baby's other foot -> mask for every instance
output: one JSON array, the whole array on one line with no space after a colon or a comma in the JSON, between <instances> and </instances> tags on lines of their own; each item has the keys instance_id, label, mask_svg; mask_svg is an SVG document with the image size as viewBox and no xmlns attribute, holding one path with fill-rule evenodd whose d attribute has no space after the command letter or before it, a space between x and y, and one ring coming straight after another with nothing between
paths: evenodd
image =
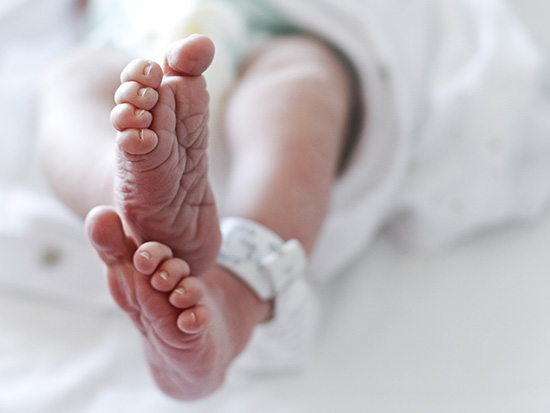
<instances>
[{"instance_id":1,"label":"baby's other foot","mask_svg":"<svg viewBox=\"0 0 550 413\"><path fill-rule=\"evenodd\" d=\"M117 150L116 205L133 236L141 242L155 240L170 246L175 255L186 260L194 274L202 273L213 264L219 248L220 240L219 225L215 200L208 181L207 146L208 95L205 80L201 75L212 61L214 50L212 42L206 36L192 36L175 44L166 55L164 74L159 64L146 60L134 60L121 73L122 83L115 95L116 106L111 114L111 122L117 130Z\"/></svg>"},{"instance_id":2,"label":"baby's other foot","mask_svg":"<svg viewBox=\"0 0 550 413\"><path fill-rule=\"evenodd\" d=\"M139 246L125 234L120 217L114 210L106 207L98 207L90 212L86 220L87 232L94 247L107 266L107 280L112 295L116 302L130 317L143 336L147 358L153 373L159 385L166 393L181 399L195 399L210 393L221 385L228 365L235 355L231 338L239 335L229 333L219 305L212 299L205 282L198 278L190 275L190 268L184 260L174 257L170 248L158 242L148 242Z\"/></svg>"}]
</instances>

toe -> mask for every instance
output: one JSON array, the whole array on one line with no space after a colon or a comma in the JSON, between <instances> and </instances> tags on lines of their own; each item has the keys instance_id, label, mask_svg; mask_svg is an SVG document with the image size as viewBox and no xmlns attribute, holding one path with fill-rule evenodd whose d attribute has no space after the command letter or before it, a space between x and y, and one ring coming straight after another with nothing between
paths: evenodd
<instances>
[{"instance_id":1,"label":"toe","mask_svg":"<svg viewBox=\"0 0 550 413\"><path fill-rule=\"evenodd\" d=\"M121 84L116 91L114 98L116 104L129 103L140 109L151 110L156 104L159 98L159 94L156 89L144 85L135 81L129 81Z\"/></svg>"},{"instance_id":2,"label":"toe","mask_svg":"<svg viewBox=\"0 0 550 413\"><path fill-rule=\"evenodd\" d=\"M125 234L121 220L118 214L110 207L96 207L90 211L86 218L85 225L89 239L103 261L108 265L114 265L126 261L130 262L136 247L133 241Z\"/></svg>"},{"instance_id":3,"label":"toe","mask_svg":"<svg viewBox=\"0 0 550 413\"><path fill-rule=\"evenodd\" d=\"M215 47L212 41L207 36L201 35L192 35L187 38L174 43L166 55L165 62L165 71L167 75L178 75L199 76L206 70L213 60Z\"/></svg>"},{"instance_id":4,"label":"toe","mask_svg":"<svg viewBox=\"0 0 550 413\"><path fill-rule=\"evenodd\" d=\"M136 59L129 63L121 73L121 82L136 81L147 87L155 88L155 89L159 87L161 83L163 75L163 71L159 65L153 61L141 59Z\"/></svg>"},{"instance_id":5,"label":"toe","mask_svg":"<svg viewBox=\"0 0 550 413\"><path fill-rule=\"evenodd\" d=\"M168 260L161 264L157 270L153 275L151 279L151 285L157 290L163 292L168 292L173 290L183 278L188 277L190 272L189 266L185 261L178 258L174 258Z\"/></svg>"},{"instance_id":6,"label":"toe","mask_svg":"<svg viewBox=\"0 0 550 413\"><path fill-rule=\"evenodd\" d=\"M152 114L148 111L143 109L137 108L131 104L127 103L123 103L115 106L111 113L111 122L114 128L121 131L131 128L138 129L148 129L152 122Z\"/></svg>"},{"instance_id":7,"label":"toe","mask_svg":"<svg viewBox=\"0 0 550 413\"><path fill-rule=\"evenodd\" d=\"M146 155L158 146L158 135L150 129L136 129L132 128L121 131L117 133L116 141L117 147L128 156L133 156ZM143 165L144 168L147 168L147 165Z\"/></svg>"},{"instance_id":8,"label":"toe","mask_svg":"<svg viewBox=\"0 0 550 413\"><path fill-rule=\"evenodd\" d=\"M169 298L170 303L177 308L182 309L190 308L198 303L203 297L203 286L199 279L195 277L187 277L181 281L171 294Z\"/></svg>"},{"instance_id":9,"label":"toe","mask_svg":"<svg viewBox=\"0 0 550 413\"><path fill-rule=\"evenodd\" d=\"M173 257L172 250L167 246L157 242L146 242L137 249L134 255L133 261L137 270L144 274L149 275L153 274L156 271L160 264Z\"/></svg>"},{"instance_id":10,"label":"toe","mask_svg":"<svg viewBox=\"0 0 550 413\"><path fill-rule=\"evenodd\" d=\"M199 305L184 311L178 316L177 323L178 328L184 333L193 334L201 332L206 327L209 322L211 318L211 314L208 308L202 305Z\"/></svg>"}]
</instances>

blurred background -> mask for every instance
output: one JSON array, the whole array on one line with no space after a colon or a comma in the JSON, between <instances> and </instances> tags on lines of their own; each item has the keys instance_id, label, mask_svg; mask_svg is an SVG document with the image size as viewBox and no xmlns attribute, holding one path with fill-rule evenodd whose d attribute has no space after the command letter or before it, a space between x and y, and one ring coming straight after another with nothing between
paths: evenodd
<instances>
[{"instance_id":1,"label":"blurred background","mask_svg":"<svg viewBox=\"0 0 550 413\"><path fill-rule=\"evenodd\" d=\"M33 148L33 96L43 70L82 38L85 23L75 0L0 0L0 413L218 412L313 412L452 413L550 413L550 289L550 217L534 225L506 228L437 255L403 251L382 236L360 263L362 273L350 268L350 275L332 288L326 330L312 370L302 376L251 378L236 371L222 392L210 399L198 403L181 405L161 395L152 382L142 359L138 335L112 303L100 275L102 267L88 245L79 222L52 197L37 166ZM550 55L550 4L549 0L506 0L532 32L536 42ZM362 322L362 329L350 328L349 320Z\"/></svg>"}]
</instances>

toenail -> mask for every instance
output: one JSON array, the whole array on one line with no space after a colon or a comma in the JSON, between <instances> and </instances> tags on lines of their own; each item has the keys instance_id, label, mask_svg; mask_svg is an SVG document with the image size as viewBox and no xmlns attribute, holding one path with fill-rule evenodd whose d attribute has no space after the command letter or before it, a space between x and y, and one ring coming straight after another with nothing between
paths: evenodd
<instances>
[{"instance_id":1,"label":"toenail","mask_svg":"<svg viewBox=\"0 0 550 413\"><path fill-rule=\"evenodd\" d=\"M168 273L166 271L162 271L157 274L163 279L166 280L168 280Z\"/></svg>"},{"instance_id":2,"label":"toenail","mask_svg":"<svg viewBox=\"0 0 550 413\"><path fill-rule=\"evenodd\" d=\"M180 287L176 289L175 288L174 292L179 294L183 296L184 294L185 296L185 290L182 288Z\"/></svg>"},{"instance_id":3,"label":"toenail","mask_svg":"<svg viewBox=\"0 0 550 413\"><path fill-rule=\"evenodd\" d=\"M196 312L191 312L191 316L194 324L195 323L196 325L197 321L197 317L195 313Z\"/></svg>"},{"instance_id":4,"label":"toenail","mask_svg":"<svg viewBox=\"0 0 550 413\"><path fill-rule=\"evenodd\" d=\"M144 75L147 76L149 75L152 69L153 65L150 63L144 67L143 72Z\"/></svg>"},{"instance_id":5,"label":"toenail","mask_svg":"<svg viewBox=\"0 0 550 413\"><path fill-rule=\"evenodd\" d=\"M142 257L148 260L150 260L152 257L151 253L148 251L142 251L138 254Z\"/></svg>"},{"instance_id":6,"label":"toenail","mask_svg":"<svg viewBox=\"0 0 550 413\"><path fill-rule=\"evenodd\" d=\"M140 117L145 111L146 110L140 109L136 109L135 112L136 117Z\"/></svg>"},{"instance_id":7,"label":"toenail","mask_svg":"<svg viewBox=\"0 0 550 413\"><path fill-rule=\"evenodd\" d=\"M147 92L147 88L142 88L138 90L138 95L141 97L145 96L145 95Z\"/></svg>"}]
</instances>

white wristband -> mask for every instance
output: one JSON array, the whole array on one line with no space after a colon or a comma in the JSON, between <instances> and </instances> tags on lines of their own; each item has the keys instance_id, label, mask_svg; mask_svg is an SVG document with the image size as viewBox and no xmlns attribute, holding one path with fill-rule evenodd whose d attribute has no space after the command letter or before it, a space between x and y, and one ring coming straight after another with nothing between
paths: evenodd
<instances>
[{"instance_id":1,"label":"white wristband","mask_svg":"<svg viewBox=\"0 0 550 413\"><path fill-rule=\"evenodd\" d=\"M253 221L241 218L230 217L222 219L220 227L223 239L217 261L218 265L227 268L249 285L256 294L263 300L270 300L274 298L291 285L304 272L307 262L307 257L304 249L300 242L294 239L285 242L276 234L266 227Z\"/></svg>"}]
</instances>

